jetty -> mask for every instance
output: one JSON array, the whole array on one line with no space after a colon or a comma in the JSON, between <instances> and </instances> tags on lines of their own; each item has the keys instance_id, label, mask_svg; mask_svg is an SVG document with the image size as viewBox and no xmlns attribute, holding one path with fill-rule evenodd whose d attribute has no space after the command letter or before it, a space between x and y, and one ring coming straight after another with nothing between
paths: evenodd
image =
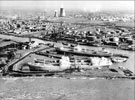
<instances>
[{"instance_id":1,"label":"jetty","mask_svg":"<svg viewBox=\"0 0 135 100\"><path fill-rule=\"evenodd\" d=\"M35 48L30 50L30 51L27 52L22 55L23 56L18 59L15 59L9 63L4 67L3 68L2 73L3 71L3 75L5 75L9 73L11 70L12 72L12 69L14 65L28 56L33 53L41 51L45 49L49 49L45 47L43 47L39 48L35 49Z\"/></svg>"}]
</instances>

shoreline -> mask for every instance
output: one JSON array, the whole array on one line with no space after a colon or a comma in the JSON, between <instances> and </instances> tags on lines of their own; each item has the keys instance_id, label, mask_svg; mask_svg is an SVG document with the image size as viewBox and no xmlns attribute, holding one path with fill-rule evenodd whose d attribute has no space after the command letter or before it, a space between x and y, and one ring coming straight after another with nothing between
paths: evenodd
<instances>
[{"instance_id":1,"label":"shoreline","mask_svg":"<svg viewBox=\"0 0 135 100\"><path fill-rule=\"evenodd\" d=\"M123 76L118 74L116 75L112 75L112 76L108 74L109 75L103 75L103 73L99 75L95 75L93 74L94 72L91 74L84 74L81 72L66 73L62 72L63 73L40 73L36 72L38 73L35 73L31 74L33 73L30 74L14 72L10 72L8 75L4 76L0 75L0 78L36 78L34 77L43 78L57 78L72 79L94 79L92 78L97 79L105 79L109 80L116 79L124 79L135 80L135 76Z\"/></svg>"},{"instance_id":2,"label":"shoreline","mask_svg":"<svg viewBox=\"0 0 135 100\"><path fill-rule=\"evenodd\" d=\"M44 76L40 75L42 76L20 76L22 77L18 76L20 77L10 76L0 76L0 79L7 79L12 78L10 79L19 78L52 78L65 79L74 80L78 79L76 80L82 80L80 79L85 80L97 79L110 80L133 80L134 81L135 80L135 76L133 77L85 77L83 76L79 77L71 76L73 77L69 77L55 76Z\"/></svg>"}]
</instances>

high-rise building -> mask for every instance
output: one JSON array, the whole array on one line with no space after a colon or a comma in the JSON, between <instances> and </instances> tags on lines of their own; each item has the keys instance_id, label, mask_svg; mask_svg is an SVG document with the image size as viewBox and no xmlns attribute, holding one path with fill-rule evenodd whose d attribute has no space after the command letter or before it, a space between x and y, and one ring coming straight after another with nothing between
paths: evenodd
<instances>
[{"instance_id":1,"label":"high-rise building","mask_svg":"<svg viewBox=\"0 0 135 100\"><path fill-rule=\"evenodd\" d=\"M56 11L55 9L54 17L58 17L57 9Z\"/></svg>"},{"instance_id":2,"label":"high-rise building","mask_svg":"<svg viewBox=\"0 0 135 100\"><path fill-rule=\"evenodd\" d=\"M62 17L66 16L65 11L63 7L61 7L60 10L60 17Z\"/></svg>"},{"instance_id":3,"label":"high-rise building","mask_svg":"<svg viewBox=\"0 0 135 100\"><path fill-rule=\"evenodd\" d=\"M44 10L42 17L43 20L45 20L45 18L46 12Z\"/></svg>"}]
</instances>

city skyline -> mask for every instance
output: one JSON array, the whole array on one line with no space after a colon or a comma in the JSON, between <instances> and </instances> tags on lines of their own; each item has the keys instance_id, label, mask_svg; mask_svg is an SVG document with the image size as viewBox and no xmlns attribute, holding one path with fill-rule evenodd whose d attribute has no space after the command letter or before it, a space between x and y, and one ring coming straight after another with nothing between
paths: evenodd
<instances>
[{"instance_id":1,"label":"city skyline","mask_svg":"<svg viewBox=\"0 0 135 100\"><path fill-rule=\"evenodd\" d=\"M6 9L10 8L17 9L49 9L53 10L54 9L58 9L63 6L64 8L68 10L72 9L81 10L85 11L96 12L104 10L122 11L125 10L134 11L134 1L0 1L0 9L5 9L6 7Z\"/></svg>"}]
</instances>

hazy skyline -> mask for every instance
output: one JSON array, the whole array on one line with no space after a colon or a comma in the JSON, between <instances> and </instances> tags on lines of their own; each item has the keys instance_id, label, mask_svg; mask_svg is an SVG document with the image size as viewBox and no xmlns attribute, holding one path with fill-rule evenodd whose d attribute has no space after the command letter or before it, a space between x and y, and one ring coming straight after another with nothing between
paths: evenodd
<instances>
[{"instance_id":1,"label":"hazy skyline","mask_svg":"<svg viewBox=\"0 0 135 100\"><path fill-rule=\"evenodd\" d=\"M92 12L104 10L129 10L133 11L134 9L134 1L0 1L0 9L8 8L27 9L56 9L56 10L60 8L62 6L66 9L77 9L85 11L90 11Z\"/></svg>"}]
</instances>

